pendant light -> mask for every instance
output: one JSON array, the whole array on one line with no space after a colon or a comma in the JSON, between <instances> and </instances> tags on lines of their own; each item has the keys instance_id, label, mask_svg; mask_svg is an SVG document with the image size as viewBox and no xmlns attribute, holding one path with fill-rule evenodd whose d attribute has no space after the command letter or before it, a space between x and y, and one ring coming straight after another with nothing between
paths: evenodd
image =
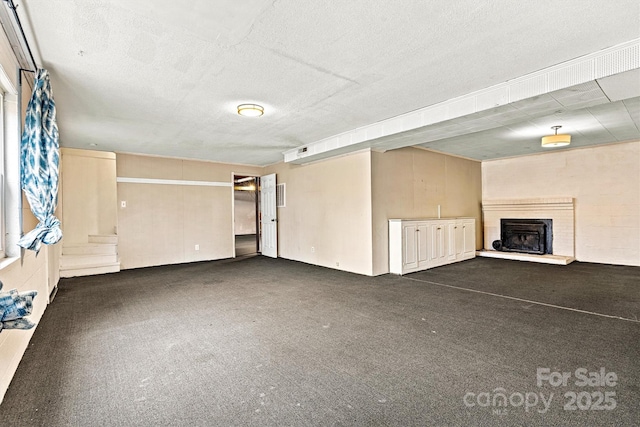
<instances>
[{"instance_id":1,"label":"pendant light","mask_svg":"<svg viewBox=\"0 0 640 427\"><path fill-rule=\"evenodd\" d=\"M555 130L554 135L544 136L541 141L541 146L544 148L549 148L566 146L570 144L571 140L571 135L567 134L558 134L558 130L563 126L557 125L550 128Z\"/></svg>"}]
</instances>

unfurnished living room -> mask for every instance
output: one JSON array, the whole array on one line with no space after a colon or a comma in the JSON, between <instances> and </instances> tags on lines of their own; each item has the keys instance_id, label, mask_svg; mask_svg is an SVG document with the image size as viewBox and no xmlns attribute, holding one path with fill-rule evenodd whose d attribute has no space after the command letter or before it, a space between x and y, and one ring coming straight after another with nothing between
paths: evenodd
<instances>
[{"instance_id":1,"label":"unfurnished living room","mask_svg":"<svg viewBox=\"0 0 640 427\"><path fill-rule=\"evenodd\" d=\"M197 0L186 3L164 0L3 0L0 9L1 166L0 170L0 426L552 426L637 426L640 415L640 6L637 0L567 0L554 2L474 1L389 1Z\"/></svg>"}]
</instances>

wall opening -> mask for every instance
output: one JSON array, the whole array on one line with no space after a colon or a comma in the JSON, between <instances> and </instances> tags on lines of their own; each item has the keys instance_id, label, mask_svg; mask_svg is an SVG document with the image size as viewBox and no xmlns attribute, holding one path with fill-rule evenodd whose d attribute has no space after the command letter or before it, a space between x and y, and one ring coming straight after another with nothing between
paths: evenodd
<instances>
[{"instance_id":1,"label":"wall opening","mask_svg":"<svg viewBox=\"0 0 640 427\"><path fill-rule=\"evenodd\" d=\"M240 256L256 254L260 251L259 220L259 177L240 175L234 175L234 225L235 255Z\"/></svg>"}]
</instances>

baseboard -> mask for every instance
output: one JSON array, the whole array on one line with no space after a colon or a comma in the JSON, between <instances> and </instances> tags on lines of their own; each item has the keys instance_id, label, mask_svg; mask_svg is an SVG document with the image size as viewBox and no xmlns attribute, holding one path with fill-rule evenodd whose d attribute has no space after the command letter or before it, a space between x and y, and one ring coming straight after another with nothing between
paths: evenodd
<instances>
[{"instance_id":1,"label":"baseboard","mask_svg":"<svg viewBox=\"0 0 640 427\"><path fill-rule=\"evenodd\" d=\"M58 286L56 285L51 292L49 296L49 303L50 305L53 301L58 291Z\"/></svg>"}]
</instances>

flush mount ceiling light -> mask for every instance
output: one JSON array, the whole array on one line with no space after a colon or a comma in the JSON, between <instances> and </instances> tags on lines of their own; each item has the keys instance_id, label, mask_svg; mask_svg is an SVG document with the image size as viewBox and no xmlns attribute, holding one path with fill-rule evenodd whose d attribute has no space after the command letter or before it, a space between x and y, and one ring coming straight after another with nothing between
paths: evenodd
<instances>
[{"instance_id":1,"label":"flush mount ceiling light","mask_svg":"<svg viewBox=\"0 0 640 427\"><path fill-rule=\"evenodd\" d=\"M250 117L258 117L264 115L264 109L262 106L255 104L240 104L237 108L237 113L240 115Z\"/></svg>"},{"instance_id":2,"label":"flush mount ceiling light","mask_svg":"<svg viewBox=\"0 0 640 427\"><path fill-rule=\"evenodd\" d=\"M567 134L557 134L558 130L563 126L556 125L558 126L552 126L551 128L555 130L555 134L543 137L541 141L541 146L544 148L560 147L569 145L571 141L571 135Z\"/></svg>"}]
</instances>

